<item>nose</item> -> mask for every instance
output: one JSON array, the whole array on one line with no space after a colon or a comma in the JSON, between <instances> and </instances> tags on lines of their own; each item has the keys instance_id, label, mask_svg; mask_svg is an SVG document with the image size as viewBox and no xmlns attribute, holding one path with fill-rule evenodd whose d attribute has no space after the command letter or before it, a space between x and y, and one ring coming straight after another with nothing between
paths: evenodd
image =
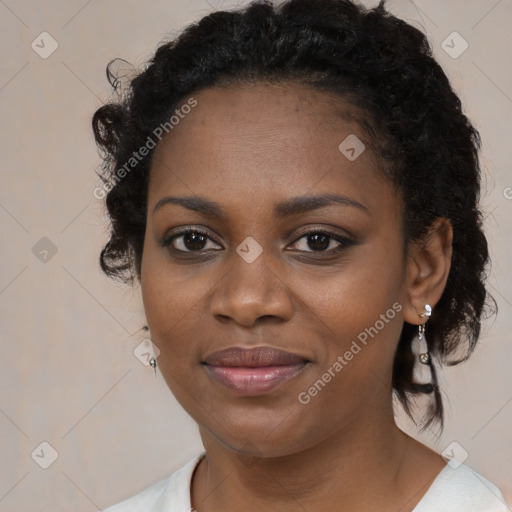
<instances>
[{"instance_id":1,"label":"nose","mask_svg":"<svg viewBox=\"0 0 512 512\"><path fill-rule=\"evenodd\" d=\"M231 321L249 328L265 319L271 319L277 322L289 320L293 314L293 305L285 282L270 265L264 251L254 262L249 263L244 260L235 252L228 263L229 269L215 289L211 298L211 314L222 322Z\"/></svg>"}]
</instances>

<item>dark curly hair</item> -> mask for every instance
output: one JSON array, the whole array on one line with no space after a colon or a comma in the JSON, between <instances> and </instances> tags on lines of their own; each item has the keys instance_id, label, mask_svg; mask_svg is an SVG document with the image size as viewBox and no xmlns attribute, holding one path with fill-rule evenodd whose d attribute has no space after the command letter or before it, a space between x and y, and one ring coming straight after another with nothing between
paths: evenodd
<instances>
[{"instance_id":1,"label":"dark curly hair","mask_svg":"<svg viewBox=\"0 0 512 512\"><path fill-rule=\"evenodd\" d=\"M444 72L434 58L428 41L422 32L390 14L382 2L371 10L349 0L289 0L279 5L266 1L256 1L239 10L214 12L187 28L175 39L161 45L145 69L134 78L120 98L101 107L94 113L93 130L103 158L101 177L107 190L106 205L111 223L110 239L101 252L100 263L105 273L126 283L139 279L146 223L147 193L153 150L119 180L119 170L153 137L155 128L167 122L175 109L195 92L210 86L254 82L295 82L333 93L352 106L382 165L383 172L401 193L405 213L403 227L405 244L423 240L437 218L447 218L453 227L453 252L450 272L445 289L426 327L429 351L444 364L455 365L467 359L473 351L480 333L481 318L496 305L484 286L489 260L487 242L482 230L482 214L479 208L480 185L479 134L462 111L461 103ZM418 327L404 322L394 362L392 385L396 395L412 420L412 399L420 393L430 393L433 398L423 416L423 429L436 421L443 428L443 405L435 369L431 363L432 385L413 382L414 355L409 347ZM111 65L106 70L114 89L118 84Z\"/></svg>"}]
</instances>

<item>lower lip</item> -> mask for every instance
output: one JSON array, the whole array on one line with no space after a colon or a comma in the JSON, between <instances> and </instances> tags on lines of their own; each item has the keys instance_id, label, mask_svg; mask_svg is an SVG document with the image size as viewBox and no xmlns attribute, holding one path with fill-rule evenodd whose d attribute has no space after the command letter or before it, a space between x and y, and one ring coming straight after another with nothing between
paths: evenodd
<instances>
[{"instance_id":1,"label":"lower lip","mask_svg":"<svg viewBox=\"0 0 512 512\"><path fill-rule=\"evenodd\" d=\"M212 377L228 388L240 394L247 395L258 395L269 391L299 374L307 364L307 362L298 364L261 367L238 367L216 366L206 365L207 370Z\"/></svg>"}]
</instances>

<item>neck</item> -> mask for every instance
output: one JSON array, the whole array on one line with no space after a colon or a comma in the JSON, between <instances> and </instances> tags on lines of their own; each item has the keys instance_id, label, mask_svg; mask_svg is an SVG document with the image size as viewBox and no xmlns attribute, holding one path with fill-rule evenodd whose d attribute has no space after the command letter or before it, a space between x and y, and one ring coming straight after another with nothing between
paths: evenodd
<instances>
[{"instance_id":1,"label":"neck","mask_svg":"<svg viewBox=\"0 0 512 512\"><path fill-rule=\"evenodd\" d=\"M391 410L389 414L362 418L340 429L313 446L283 456L266 456L246 448L243 454L227 447L202 428L200 432L207 455L196 471L192 488L192 505L199 512L216 512L222 510L245 510L290 511L299 509L310 510L333 510L333 502L337 511L350 511L391 510L408 511L407 502L415 504L420 499L440 468L438 457L436 469L431 470L431 477L413 492L407 488L411 479L406 475L413 469L411 453L419 454L418 443L397 428Z\"/></svg>"}]
</instances>

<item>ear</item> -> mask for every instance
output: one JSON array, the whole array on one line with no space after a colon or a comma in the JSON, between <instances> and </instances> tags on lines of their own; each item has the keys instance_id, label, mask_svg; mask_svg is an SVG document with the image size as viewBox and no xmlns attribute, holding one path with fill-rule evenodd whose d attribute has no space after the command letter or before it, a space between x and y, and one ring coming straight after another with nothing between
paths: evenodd
<instances>
[{"instance_id":1,"label":"ear","mask_svg":"<svg viewBox=\"0 0 512 512\"><path fill-rule=\"evenodd\" d=\"M444 290L448 277L451 265L452 251L453 231L450 221L445 218L438 218L431 226L426 235L420 240L411 244L408 249L406 287L407 300L404 306L404 320L409 323L417 325L425 323L421 316L425 311L425 304L429 304L434 309Z\"/></svg>"}]
</instances>

